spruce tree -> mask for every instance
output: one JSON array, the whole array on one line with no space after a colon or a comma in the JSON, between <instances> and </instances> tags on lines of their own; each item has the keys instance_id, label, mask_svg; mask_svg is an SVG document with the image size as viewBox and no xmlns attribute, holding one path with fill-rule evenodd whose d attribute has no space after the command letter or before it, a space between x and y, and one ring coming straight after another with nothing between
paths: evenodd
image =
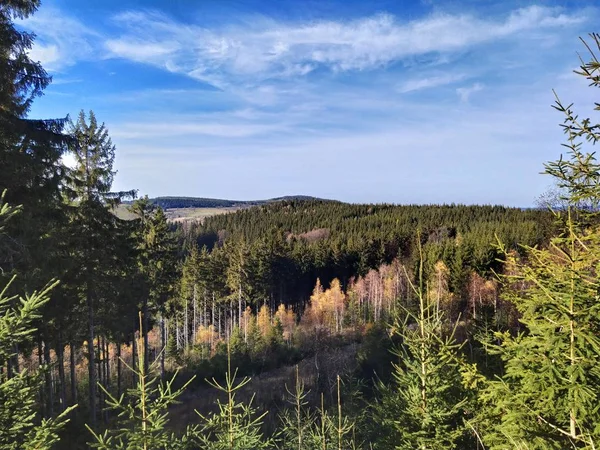
<instances>
[{"instance_id":1,"label":"spruce tree","mask_svg":"<svg viewBox=\"0 0 600 450\"><path fill-rule=\"evenodd\" d=\"M40 373L32 372L24 369L15 374L10 374L8 370L0 370L0 449L5 450L32 449L50 449L58 440L58 432L68 421L67 417L73 407L67 409L55 418L41 419L38 413L37 397L41 383ZM0 288L0 366L4 369L14 355L15 344L25 345L36 332L34 324L41 318L41 308L48 302L50 293L57 283L50 283L43 289L24 296L8 294L12 281ZM0 201L0 237L5 230L6 222L20 212L20 208L10 206L3 201L4 193Z\"/></svg>"},{"instance_id":2,"label":"spruce tree","mask_svg":"<svg viewBox=\"0 0 600 450\"><path fill-rule=\"evenodd\" d=\"M504 372L501 377L488 382L480 397L485 407L477 423L488 448L562 449L567 448L594 448L600 441L600 314L598 267L600 263L600 230L598 211L600 203L600 166L593 152L586 152L582 144L598 142L600 125L593 125L589 119L579 119L570 105L565 107L557 97L555 108L565 115L564 128L567 138L567 156L546 165L545 173L555 178L561 193L561 209L553 211L560 233L552 239L548 248L525 247L526 263L517 260L506 251L506 260L514 269L514 273L504 277L505 297L513 303L521 314L520 321L526 329L516 334L497 333L498 345L489 349L501 357L504 363ZM577 73L586 77L592 86L600 86L600 65L589 45L591 61L583 64ZM592 34L592 44L600 50L600 35Z\"/></svg>"},{"instance_id":3,"label":"spruce tree","mask_svg":"<svg viewBox=\"0 0 600 450\"><path fill-rule=\"evenodd\" d=\"M105 125L98 123L92 111L87 118L82 110L76 122L70 122L69 131L73 138L70 148L76 162L68 189L72 199L71 217L73 256L79 269L74 275L73 283L77 286L86 312L87 332L90 422L93 427L96 422L96 413L97 381L94 343L98 321L97 311L101 304L109 310L109 304L117 299L112 297L110 287L115 281L117 270L123 262L122 253L130 246L122 244L127 239L128 229L112 212L111 208L127 196L132 196L134 192L110 192L114 175L113 165L115 150Z\"/></svg>"},{"instance_id":4,"label":"spruce tree","mask_svg":"<svg viewBox=\"0 0 600 450\"><path fill-rule=\"evenodd\" d=\"M227 369L224 382L220 383L214 378L208 381L211 386L227 396L225 401L217 400L217 411L205 416L195 411L204 420L197 436L202 449L209 450L255 450L272 448L273 444L272 440L265 437L261 431L262 421L267 413L258 414L257 410L252 404L252 399L245 404L236 400L236 394L250 382L250 378L246 377L237 382L237 369L231 370L231 354L228 346Z\"/></svg>"},{"instance_id":5,"label":"spruce tree","mask_svg":"<svg viewBox=\"0 0 600 450\"><path fill-rule=\"evenodd\" d=\"M471 393L463 386L463 368L465 364L460 352L461 345L456 342L453 329L448 327L436 304L427 302L430 297L424 294L422 284L423 262L421 258L419 284L413 288L419 303L417 314L407 313L405 320L396 319L393 330L401 340L401 345L394 351L398 359L393 365L393 382L388 386L380 384L380 401L374 408L378 430L374 434L379 437L378 448L401 449L409 450L418 449L426 450L457 448L467 448L472 438L465 422L470 406Z\"/></svg>"},{"instance_id":6,"label":"spruce tree","mask_svg":"<svg viewBox=\"0 0 600 450\"><path fill-rule=\"evenodd\" d=\"M28 116L34 100L41 95L52 79L38 62L32 61L29 55L35 36L22 31L15 26L13 20L26 18L35 13L39 5L38 0L1 1L0 10L0 193L7 189L6 201L23 206L22 213L8 224L6 231L10 236L0 254L0 282L5 282L15 274L20 275L11 284L11 293L42 289L48 279L63 278L63 271L70 263L64 244L67 220L62 199L61 188L66 179L66 169L60 160L70 139L63 132L66 119L35 119ZM61 308L65 308L61 289L54 289L50 294L50 300L44 304L39 322L36 326L38 343L44 341L47 348L60 337L59 331L65 323L61 321ZM47 389L51 380L47 376ZM21 352L28 349L20 347Z\"/></svg>"},{"instance_id":7,"label":"spruce tree","mask_svg":"<svg viewBox=\"0 0 600 450\"><path fill-rule=\"evenodd\" d=\"M145 372L149 371L148 340L148 334L151 324L151 317L157 313L164 314L166 301L173 290L176 276L176 256L174 243L169 230L165 214L162 209L151 204L147 197L135 201L130 209L137 217L135 234L137 249L138 268L144 279L145 288L141 294L141 309L143 318L141 331L144 343L143 350ZM164 336L164 324L161 323L161 331ZM165 369L161 369L162 374Z\"/></svg>"},{"instance_id":8,"label":"spruce tree","mask_svg":"<svg viewBox=\"0 0 600 450\"><path fill-rule=\"evenodd\" d=\"M21 272L19 283L40 287L57 273L53 273L55 235L62 218L60 188L65 179L65 169L60 160L69 139L62 133L66 119L44 120L30 119L28 114L34 99L41 95L51 80L40 64L29 59L29 51L33 45L34 35L18 30L13 22L15 18L24 19L34 13L39 5L38 0L7 0L0 5L0 192L7 190L6 201L23 206L23 212L7 226L14 244L0 255L0 273L10 274L16 271Z\"/></svg>"},{"instance_id":9,"label":"spruce tree","mask_svg":"<svg viewBox=\"0 0 600 450\"><path fill-rule=\"evenodd\" d=\"M193 377L177 389L173 387L177 373L165 383L145 369L143 352L139 352L137 369L128 366L129 370L135 372L137 384L119 397L114 396L107 390L101 386L108 399L108 407L117 414L116 420L110 428L101 433L96 433L92 428L87 426L94 439L89 444L91 448L106 450L120 449L125 450L188 450L196 449L195 441L198 430L196 426L188 425L182 433L178 435L168 430L169 418L169 408L173 405L178 403L177 399L194 379ZM142 345L141 338L138 347ZM140 312L140 322L142 317Z\"/></svg>"}]
</instances>

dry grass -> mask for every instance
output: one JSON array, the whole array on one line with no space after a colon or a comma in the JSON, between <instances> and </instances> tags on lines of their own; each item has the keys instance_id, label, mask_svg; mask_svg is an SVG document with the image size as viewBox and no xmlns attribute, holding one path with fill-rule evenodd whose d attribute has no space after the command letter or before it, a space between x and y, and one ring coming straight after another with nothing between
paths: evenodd
<instances>
[{"instance_id":1,"label":"dry grass","mask_svg":"<svg viewBox=\"0 0 600 450\"><path fill-rule=\"evenodd\" d=\"M168 221L175 222L202 221L207 217L234 212L242 208L239 207L222 207L216 208L208 207L206 208L176 208L166 209L165 212ZM124 220L133 220L136 216L128 210L128 205L122 204L117 207L114 212L120 218Z\"/></svg>"},{"instance_id":2,"label":"dry grass","mask_svg":"<svg viewBox=\"0 0 600 450\"><path fill-rule=\"evenodd\" d=\"M312 408L319 405L321 392L324 393L326 401L334 401L337 375L344 376L350 374L356 367L356 356L358 345L354 343L338 348L331 348L303 360L298 365L299 378L304 385L306 391L310 391L307 399ZM286 388L293 392L296 378L296 366L286 366L254 376L248 384L236 394L236 401L247 403L252 399L254 405L262 411L270 411L266 421L266 427L272 429L277 425L279 413L289 406L289 395ZM202 386L193 390L189 390L179 399L181 403L170 410L170 426L176 430L184 427L189 424L202 422L194 410L205 414L216 409L216 400L226 401L225 397L215 389L208 386Z\"/></svg>"},{"instance_id":3,"label":"dry grass","mask_svg":"<svg viewBox=\"0 0 600 450\"><path fill-rule=\"evenodd\" d=\"M174 208L165 210L168 221L169 220L175 222L198 221L202 221L207 217L239 211L240 207L223 207L221 208Z\"/></svg>"}]
</instances>

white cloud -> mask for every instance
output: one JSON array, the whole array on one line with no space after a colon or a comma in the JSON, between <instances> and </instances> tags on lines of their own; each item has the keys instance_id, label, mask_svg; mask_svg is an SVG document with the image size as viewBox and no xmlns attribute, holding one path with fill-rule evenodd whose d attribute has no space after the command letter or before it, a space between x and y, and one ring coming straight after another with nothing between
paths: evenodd
<instances>
[{"instance_id":1,"label":"white cloud","mask_svg":"<svg viewBox=\"0 0 600 450\"><path fill-rule=\"evenodd\" d=\"M465 74L448 74L444 75L440 75L423 78L418 78L407 80L398 86L398 92L405 93L452 84L464 80L468 76Z\"/></svg>"},{"instance_id":2,"label":"white cloud","mask_svg":"<svg viewBox=\"0 0 600 450\"><path fill-rule=\"evenodd\" d=\"M132 140L181 137L207 136L231 139L232 138L243 138L266 134L275 131L281 131L281 126L263 124L206 122L202 118L198 118L197 121L190 121L189 117L185 118L187 122L182 122L176 118L172 117L168 119L163 119L159 122L127 122L120 124L115 128L111 129L111 136L115 138Z\"/></svg>"},{"instance_id":3,"label":"white cloud","mask_svg":"<svg viewBox=\"0 0 600 450\"><path fill-rule=\"evenodd\" d=\"M458 88L457 87L456 91L461 101L461 102L466 103L468 102L470 98L473 93L478 92L484 89L484 88L483 84L479 83L475 83L468 87Z\"/></svg>"},{"instance_id":4,"label":"white cloud","mask_svg":"<svg viewBox=\"0 0 600 450\"><path fill-rule=\"evenodd\" d=\"M39 35L31 55L51 71L59 71L79 60L123 58L160 67L175 73L180 73L222 87L243 81L260 82L266 79L300 77L323 67L333 71L361 71L375 69L416 56L434 54L443 59L445 53L460 51L487 42L493 42L526 32L552 29L580 23L587 18L581 13L566 14L555 8L533 6L514 11L503 18L485 18L464 14L434 14L410 21L403 21L389 13L347 21L324 20L304 23L286 23L263 19L240 26L217 29L178 22L159 12L131 11L115 15L112 19L117 31L107 36L63 12L46 6L21 24ZM429 79L429 83L443 83L443 79Z\"/></svg>"},{"instance_id":5,"label":"white cloud","mask_svg":"<svg viewBox=\"0 0 600 450\"><path fill-rule=\"evenodd\" d=\"M251 27L213 30L194 25L184 25L158 13L131 12L117 15L114 19L123 30L121 35L105 42L111 57L121 57L158 66L218 85L230 79L250 79L281 78L305 75L319 67L326 67L334 71L358 71L375 69L412 56L457 51L487 42L494 41L532 30L541 30L581 23L586 17L579 15L567 15L554 8L534 6L514 11L503 19L485 19L469 15L439 14L403 23L393 15L383 14L350 21L322 21L300 24L277 23L269 20Z\"/></svg>"},{"instance_id":6,"label":"white cloud","mask_svg":"<svg viewBox=\"0 0 600 450\"><path fill-rule=\"evenodd\" d=\"M30 57L35 61L39 61L45 69L51 72L59 72L81 60L100 57L97 50L100 42L104 39L100 33L60 10L49 7L44 7L28 18L17 22L26 29L35 31L36 37L33 47L30 52Z\"/></svg>"}]
</instances>

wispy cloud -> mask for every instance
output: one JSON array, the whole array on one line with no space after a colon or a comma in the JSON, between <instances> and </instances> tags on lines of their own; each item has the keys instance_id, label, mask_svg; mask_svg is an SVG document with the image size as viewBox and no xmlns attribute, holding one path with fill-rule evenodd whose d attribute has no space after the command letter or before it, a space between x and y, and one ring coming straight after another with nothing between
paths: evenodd
<instances>
[{"instance_id":1,"label":"wispy cloud","mask_svg":"<svg viewBox=\"0 0 600 450\"><path fill-rule=\"evenodd\" d=\"M390 13L349 21L321 21L299 24L278 23L266 20L251 27L242 28L238 27L216 30L194 25L185 25L157 12L128 12L117 15L114 20L124 31L120 36L106 41L106 46L111 56L125 58L162 67L174 72L184 73L198 79L217 84L231 78L262 79L276 77L302 76L321 68L337 71L358 71L375 69L412 56L457 51L486 42L506 38L522 32L555 28L579 23L585 20L584 16L566 14L554 8L533 6L519 9L500 19L486 19L470 15L439 14L407 22L401 21Z\"/></svg>"},{"instance_id":2,"label":"wispy cloud","mask_svg":"<svg viewBox=\"0 0 600 450\"><path fill-rule=\"evenodd\" d=\"M457 88L456 91L462 103L468 102L470 98L473 93L478 92L484 89L484 85L480 83L475 83L467 87Z\"/></svg>"},{"instance_id":3,"label":"wispy cloud","mask_svg":"<svg viewBox=\"0 0 600 450\"><path fill-rule=\"evenodd\" d=\"M275 131L282 131L281 125L275 125L244 123L205 122L202 118L193 119L189 117L185 117L182 123L181 118L177 119L173 118L159 122L125 122L112 129L111 134L114 138L136 140L142 139L149 140L157 138L171 138L175 136L182 138L189 138L207 136L226 138L244 138L262 135Z\"/></svg>"},{"instance_id":4,"label":"wispy cloud","mask_svg":"<svg viewBox=\"0 0 600 450\"><path fill-rule=\"evenodd\" d=\"M36 39L33 47L30 52L30 57L35 61L41 62L45 69L51 72L59 72L65 68L74 64L79 61L99 57L98 48L104 38L102 34L93 28L85 25L80 21L57 9L46 6L25 20L18 21L20 25L36 33Z\"/></svg>"},{"instance_id":5,"label":"wispy cloud","mask_svg":"<svg viewBox=\"0 0 600 450\"><path fill-rule=\"evenodd\" d=\"M257 20L254 24L218 29L178 22L159 12L133 11L116 14L111 20L117 31L108 38L99 30L53 8L44 8L21 24L35 31L39 37L31 55L51 70L58 70L81 59L102 58L122 58L152 65L218 85L232 79L263 80L269 78L286 78L306 75L322 67L335 72L373 70L413 56L458 51L487 42L499 40L532 30L545 30L581 23L586 17L579 14L567 14L556 8L532 6L516 10L504 17L491 19L468 15L437 14L410 21L403 21L391 14L381 14L349 21L319 21L304 23L283 23L267 19Z\"/></svg>"},{"instance_id":6,"label":"wispy cloud","mask_svg":"<svg viewBox=\"0 0 600 450\"><path fill-rule=\"evenodd\" d=\"M422 90L423 89L431 88L453 84L468 78L467 74L459 73L461 74L452 74L440 75L423 78L410 79L402 83L398 86L398 93L405 93Z\"/></svg>"}]
</instances>

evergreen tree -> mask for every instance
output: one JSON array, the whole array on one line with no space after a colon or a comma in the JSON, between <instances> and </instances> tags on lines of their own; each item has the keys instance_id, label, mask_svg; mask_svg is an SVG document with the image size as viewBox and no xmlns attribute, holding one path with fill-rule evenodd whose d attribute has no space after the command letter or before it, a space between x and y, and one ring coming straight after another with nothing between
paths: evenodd
<instances>
[{"instance_id":1,"label":"evergreen tree","mask_svg":"<svg viewBox=\"0 0 600 450\"><path fill-rule=\"evenodd\" d=\"M199 442L204 450L255 450L271 448L273 444L271 440L264 437L261 430L262 421L266 413L258 414L256 408L252 406L252 399L246 404L236 401L236 393L250 382L250 378L245 377L239 381L236 381L237 369L232 372L230 352L228 350L227 367L224 383L220 383L214 379L209 381L210 385L226 395L226 401L217 400L218 411L205 416L197 412L204 422L198 435Z\"/></svg>"},{"instance_id":2,"label":"evergreen tree","mask_svg":"<svg viewBox=\"0 0 600 450\"><path fill-rule=\"evenodd\" d=\"M298 367L296 367L295 387L293 391L286 388L289 398L290 407L281 416L282 425L281 450L316 450L327 449L350 450L358 447L354 438L354 423L342 414L342 402L340 388L340 376L337 377L337 410L335 414L328 412L323 403L323 396L321 396L321 406L316 412L309 410L307 398L309 391L305 390L304 384L300 379Z\"/></svg>"},{"instance_id":3,"label":"evergreen tree","mask_svg":"<svg viewBox=\"0 0 600 450\"><path fill-rule=\"evenodd\" d=\"M0 449L5 450L32 449L50 449L58 440L58 432L68 421L67 416L74 407L67 409L57 417L49 419L40 419L37 406L37 397L41 383L40 374L25 369L15 374L8 370L0 370ZM41 316L40 311L44 304L48 302L50 290L58 283L48 284L44 289L25 296L7 295L11 282L0 289L0 367L6 368L14 354L15 344L25 344L36 332L34 324ZM0 235L2 235L7 221L19 212L19 208L11 207L1 199L0 204Z\"/></svg>"},{"instance_id":4,"label":"evergreen tree","mask_svg":"<svg viewBox=\"0 0 600 450\"><path fill-rule=\"evenodd\" d=\"M430 297L423 293L421 280L419 287L413 287L419 303L419 309L416 315L409 314L404 322L397 321L394 326L394 332L398 334L402 342L396 353L398 360L394 365L393 382L390 387L380 384L381 401L374 407L378 426L383 426L384 432L379 428L377 434L380 440L378 448L411 449L428 449L468 448L470 437L464 419L469 408L470 394L463 386L463 361L460 355L460 344L456 343L453 331L448 332L441 313L436 304L427 302ZM421 275L424 263L420 264Z\"/></svg>"},{"instance_id":5,"label":"evergreen tree","mask_svg":"<svg viewBox=\"0 0 600 450\"><path fill-rule=\"evenodd\" d=\"M123 261L123 251L134 251L131 247L123 243L130 231L125 226L111 211L111 207L115 205L124 197L133 195L133 192L110 192L114 175L113 166L115 149L104 124L99 125L94 114L90 112L88 118L82 110L77 121L70 123L70 132L74 139L70 149L75 158L76 163L70 185L70 193L72 198L73 256L79 269L72 282L78 287L80 297L85 305L87 329L90 423L95 427L96 415L97 378L94 343L98 320L97 311L101 304L110 310L109 305L116 300L111 294L109 287L118 277L113 276Z\"/></svg>"},{"instance_id":6,"label":"evergreen tree","mask_svg":"<svg viewBox=\"0 0 600 450\"><path fill-rule=\"evenodd\" d=\"M146 197L135 202L130 209L138 218L136 233L138 268L145 280L145 288L142 293L141 308L143 318L142 325L144 365L146 373L149 368L148 345L148 333L150 329L150 319L157 312L164 316L166 302L174 287L176 275L175 247L169 231L165 215L162 208L153 206ZM164 324L161 319L162 351L164 352L165 341L164 334ZM164 374L164 362L161 366L161 374Z\"/></svg>"},{"instance_id":7,"label":"evergreen tree","mask_svg":"<svg viewBox=\"0 0 600 450\"><path fill-rule=\"evenodd\" d=\"M101 433L95 433L92 427L87 427L93 436L93 441L88 444L93 448L107 450L119 449L128 450L191 450L197 448L194 443L197 430L197 426L187 426L182 434L178 435L168 430L169 414L169 407L177 403L177 399L194 379L193 377L179 389L172 388L177 374L164 384L158 377L153 376L145 370L144 357L141 351L138 356L138 369L128 368L135 372L137 382L135 387L119 397L115 397L104 388L104 392L108 398L108 407L118 413L116 423L109 429ZM142 346L141 339L137 346Z\"/></svg>"},{"instance_id":8,"label":"evergreen tree","mask_svg":"<svg viewBox=\"0 0 600 450\"><path fill-rule=\"evenodd\" d=\"M553 211L561 233L552 239L548 248L525 247L528 264L516 261L505 251L507 261L516 268L515 273L504 278L506 298L514 303L521 315L520 321L527 329L517 334L497 333L499 344L493 349L504 361L504 372L501 378L490 381L480 397L488 408L483 411L479 421L484 440L490 448L505 448L509 445L516 448L540 449L591 448L600 440L600 316L598 269L600 262L600 228L598 222L598 207L600 200L600 166L593 152L584 152L582 142L597 143L599 125L592 125L589 119L580 120L569 106L565 106L557 99L555 108L565 114L564 128L567 138L568 156L546 165L546 173L556 178L562 191L564 209ZM578 73L586 77L592 86L599 86L600 64L591 50L592 61L582 65ZM600 36L593 34L593 44L600 50ZM526 286L524 290L514 286Z\"/></svg>"},{"instance_id":9,"label":"evergreen tree","mask_svg":"<svg viewBox=\"0 0 600 450\"><path fill-rule=\"evenodd\" d=\"M34 35L19 30L13 23L13 19L25 19L35 12L40 2L36 0L8 0L0 4L0 193L7 189L6 200L13 204L23 205L22 213L6 225L6 233L10 236L0 254L0 282L5 282L15 274L20 275L11 285L11 293L28 292L44 287L48 279L63 278L63 271L69 264L69 257L63 245L67 221L61 195L61 188L66 178L66 169L60 160L70 139L62 133L66 119L35 120L28 116L32 103L36 97L40 96L51 80L40 64L29 59L29 51L33 46ZM60 309L65 308L61 289L54 289L50 294L50 300L44 304L39 322L36 326L38 342L44 341L49 353L49 344L58 338L57 331L60 327ZM51 379L47 377L49 389Z\"/></svg>"}]
</instances>

